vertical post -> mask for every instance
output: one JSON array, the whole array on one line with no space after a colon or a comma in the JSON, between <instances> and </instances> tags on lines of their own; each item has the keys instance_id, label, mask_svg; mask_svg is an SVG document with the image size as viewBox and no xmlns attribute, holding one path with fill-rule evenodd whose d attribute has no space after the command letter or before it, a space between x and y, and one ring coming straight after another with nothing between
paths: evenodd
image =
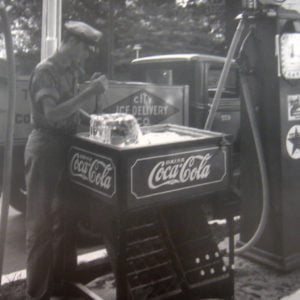
<instances>
[{"instance_id":1,"label":"vertical post","mask_svg":"<svg viewBox=\"0 0 300 300\"><path fill-rule=\"evenodd\" d=\"M229 269L230 279L232 287L232 293L234 296L234 264L235 260L234 255L234 218L231 212L229 213L227 212L226 220L228 228L228 232L229 246L228 244L229 263L228 267Z\"/></svg>"},{"instance_id":2,"label":"vertical post","mask_svg":"<svg viewBox=\"0 0 300 300\"><path fill-rule=\"evenodd\" d=\"M234 218L232 214L230 212L230 215L227 215L226 218L228 229L229 243L228 250L229 248L228 254L229 252L229 267L231 272L233 271L234 267Z\"/></svg>"},{"instance_id":3,"label":"vertical post","mask_svg":"<svg viewBox=\"0 0 300 300\"><path fill-rule=\"evenodd\" d=\"M114 64L113 60L114 42L114 30L113 25L114 25L113 21L114 15L115 4L114 0L110 0L112 1L109 1L109 21L108 40L107 50L108 60L108 67L107 65L108 71L108 77L111 79L113 79L114 75L114 69L113 64Z\"/></svg>"},{"instance_id":4,"label":"vertical post","mask_svg":"<svg viewBox=\"0 0 300 300\"><path fill-rule=\"evenodd\" d=\"M134 51L135 49L136 53L136 58L139 58L140 51L142 48L143 47L139 44L135 44L133 48Z\"/></svg>"},{"instance_id":5,"label":"vertical post","mask_svg":"<svg viewBox=\"0 0 300 300\"><path fill-rule=\"evenodd\" d=\"M62 4L61 0L43 0L42 23L42 33L41 42L42 40L41 49L41 60L45 59L53 54L59 46L61 38L61 16Z\"/></svg>"},{"instance_id":6,"label":"vertical post","mask_svg":"<svg viewBox=\"0 0 300 300\"><path fill-rule=\"evenodd\" d=\"M13 51L13 46L11 33L10 28L10 23L6 11L5 3L1 0L0 3L0 11L3 27L4 32L7 56L8 66L8 87L9 91L8 104L8 112L4 145L5 145L4 151L3 168L3 178L2 201L1 211L0 226L0 286L2 281L2 274L4 255L6 236L7 222L8 218L9 202L11 187L12 164L13 154L13 142L15 114L16 92L16 74L15 61Z\"/></svg>"},{"instance_id":7,"label":"vertical post","mask_svg":"<svg viewBox=\"0 0 300 300\"><path fill-rule=\"evenodd\" d=\"M126 262L125 264L126 257L126 253L127 241L126 232L128 213L123 210L125 209L120 209L118 212L118 230L117 228L118 236L118 240L117 244L118 246L117 250L116 267L116 281L117 285L116 290L116 300L127 300L129 296L129 293L127 285L126 276Z\"/></svg>"}]
</instances>

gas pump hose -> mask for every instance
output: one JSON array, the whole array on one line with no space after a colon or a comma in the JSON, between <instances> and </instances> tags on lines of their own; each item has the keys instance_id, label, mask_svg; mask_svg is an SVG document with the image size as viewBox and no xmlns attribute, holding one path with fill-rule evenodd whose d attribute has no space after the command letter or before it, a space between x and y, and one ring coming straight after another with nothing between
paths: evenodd
<instances>
[{"instance_id":1,"label":"gas pump hose","mask_svg":"<svg viewBox=\"0 0 300 300\"><path fill-rule=\"evenodd\" d=\"M264 231L267 221L269 213L269 187L267 174L266 167L261 140L257 124L255 117L255 112L251 100L249 88L246 76L240 72L240 79L241 87L247 112L255 146L260 174L261 178L262 188L262 210L260 220L256 230L252 237L241 247L235 249L235 254L240 254L248 250L256 244L262 235Z\"/></svg>"},{"instance_id":2,"label":"gas pump hose","mask_svg":"<svg viewBox=\"0 0 300 300\"><path fill-rule=\"evenodd\" d=\"M262 235L264 231L267 222L269 211L269 189L268 180L265 161L263 151L261 140L255 117L255 113L251 101L250 93L248 85L246 76L244 74L240 74L240 82L246 108L252 133L258 160L259 170L261 178L262 188L262 210L260 220L256 230L252 237L242 246L234 250L235 254L238 255L248 250L256 244Z\"/></svg>"},{"instance_id":3,"label":"gas pump hose","mask_svg":"<svg viewBox=\"0 0 300 300\"><path fill-rule=\"evenodd\" d=\"M240 71L240 79L241 87L248 116L256 150L262 186L262 210L259 223L255 232L251 238L242 246L235 249L235 254L238 255L248 250L255 245L263 234L267 222L269 211L269 188L266 167L263 151L263 149L255 116L254 108L252 106L249 88L246 76ZM243 13L240 20L228 51L223 69L217 87L217 91L213 100L207 120L206 119L205 129L210 130L212 126L220 101L221 96L227 79L231 63L245 27L246 18ZM242 43L240 51L241 51L252 32L251 30L246 36Z\"/></svg>"}]
</instances>

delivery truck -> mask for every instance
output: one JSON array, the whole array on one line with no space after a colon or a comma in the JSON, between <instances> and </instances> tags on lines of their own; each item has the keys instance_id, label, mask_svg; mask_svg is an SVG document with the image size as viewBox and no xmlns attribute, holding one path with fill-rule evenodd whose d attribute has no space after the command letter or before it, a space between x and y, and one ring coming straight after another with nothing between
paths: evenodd
<instances>
[{"instance_id":1,"label":"delivery truck","mask_svg":"<svg viewBox=\"0 0 300 300\"><path fill-rule=\"evenodd\" d=\"M173 124L184 125L196 128L203 128L216 90L219 77L225 61L224 57L200 54L170 54L164 55L143 57L131 61L128 68L128 81L110 81L109 89L103 96L97 97L85 108L88 113L105 113L122 112L134 114L141 126L160 124ZM17 81L17 102L15 114L15 128L13 154L12 187L10 205L21 212L26 210L26 191L24 177L24 149L27 138L31 130L29 97L28 90L29 76L18 76ZM233 62L222 96L221 101L213 125L212 130L231 134L233 138L235 151L238 152L239 137L240 107L238 76L238 69ZM0 158L3 162L4 138L8 104L7 62L1 58L0 63ZM1 178L3 173L1 162L0 167ZM80 130L88 130L86 127Z\"/></svg>"}]
</instances>

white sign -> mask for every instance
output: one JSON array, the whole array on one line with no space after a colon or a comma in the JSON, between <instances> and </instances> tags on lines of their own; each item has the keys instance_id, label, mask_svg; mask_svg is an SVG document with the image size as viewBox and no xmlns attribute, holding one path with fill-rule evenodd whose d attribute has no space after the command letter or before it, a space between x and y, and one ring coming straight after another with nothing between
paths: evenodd
<instances>
[{"instance_id":1,"label":"white sign","mask_svg":"<svg viewBox=\"0 0 300 300\"><path fill-rule=\"evenodd\" d=\"M297 95L288 95L287 99L288 111L288 120L291 121L300 120L300 94L295 94Z\"/></svg>"}]
</instances>

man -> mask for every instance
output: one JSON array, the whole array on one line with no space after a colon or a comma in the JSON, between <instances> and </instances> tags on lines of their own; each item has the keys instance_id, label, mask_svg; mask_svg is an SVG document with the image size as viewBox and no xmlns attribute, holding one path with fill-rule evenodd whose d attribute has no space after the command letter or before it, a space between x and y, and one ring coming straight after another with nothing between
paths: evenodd
<instances>
[{"instance_id":1,"label":"man","mask_svg":"<svg viewBox=\"0 0 300 300\"><path fill-rule=\"evenodd\" d=\"M82 22L70 21L65 24L65 34L61 46L54 55L38 64L31 77L29 88L31 97L32 120L34 129L29 136L25 151L25 162L26 182L28 194L26 223L27 231L26 239L27 249L27 299L49 299L51 295L61 291L63 287L64 279L70 270L76 266L76 250L71 241L66 242L66 229L72 225L68 220L68 212L75 204L70 202L66 174L67 153L70 146L71 138L80 122L80 108L87 102L92 100L94 95L104 92L108 86L108 81L104 75L100 76L96 79L92 78L90 83L82 92L77 92L77 79L82 65L89 55L91 46L96 46L102 36L101 32Z\"/></svg>"}]
</instances>

